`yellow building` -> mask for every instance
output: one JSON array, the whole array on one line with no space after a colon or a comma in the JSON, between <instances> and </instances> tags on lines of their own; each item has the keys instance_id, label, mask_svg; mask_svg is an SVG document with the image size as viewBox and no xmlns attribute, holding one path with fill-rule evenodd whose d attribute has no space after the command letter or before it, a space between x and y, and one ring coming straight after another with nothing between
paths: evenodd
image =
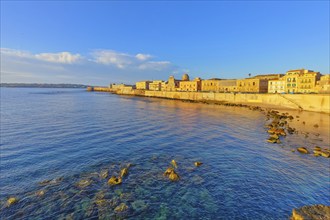
<instances>
[{"instance_id":1,"label":"yellow building","mask_svg":"<svg viewBox=\"0 0 330 220\"><path fill-rule=\"evenodd\" d=\"M196 78L192 81L183 80L179 82L179 87L178 91L200 91L201 89L201 80L200 78ZM189 80L189 77L188 78Z\"/></svg>"},{"instance_id":2,"label":"yellow building","mask_svg":"<svg viewBox=\"0 0 330 220\"><path fill-rule=\"evenodd\" d=\"M139 81L141 82L136 82L136 89L147 90L149 90L149 84L152 82L150 81Z\"/></svg>"},{"instance_id":3,"label":"yellow building","mask_svg":"<svg viewBox=\"0 0 330 220\"><path fill-rule=\"evenodd\" d=\"M202 83L201 90L207 92L236 92L237 90L236 80L229 80L221 79L213 78L215 79L202 80Z\"/></svg>"},{"instance_id":4,"label":"yellow building","mask_svg":"<svg viewBox=\"0 0 330 220\"><path fill-rule=\"evenodd\" d=\"M311 70L301 69L296 69L298 70L293 70L287 71L287 72L284 78L285 78L286 84L286 92L289 93L306 93L317 92L316 86L316 82L320 79L320 74L319 72L315 72Z\"/></svg>"},{"instance_id":5,"label":"yellow building","mask_svg":"<svg viewBox=\"0 0 330 220\"><path fill-rule=\"evenodd\" d=\"M317 81L317 84L316 89L318 93L325 93L329 94L330 92L330 74L325 74L327 75L321 76L319 81Z\"/></svg>"},{"instance_id":6,"label":"yellow building","mask_svg":"<svg viewBox=\"0 0 330 220\"><path fill-rule=\"evenodd\" d=\"M297 92L302 93L317 93L318 91L316 87L317 81L320 80L320 74L319 72L307 71L306 70L301 74L299 74L298 81L298 88Z\"/></svg>"},{"instance_id":7,"label":"yellow building","mask_svg":"<svg viewBox=\"0 0 330 220\"><path fill-rule=\"evenodd\" d=\"M157 91L161 91L162 89L162 83L165 83L161 80L157 80L157 81L150 82L149 85L149 90Z\"/></svg>"},{"instance_id":8,"label":"yellow building","mask_svg":"<svg viewBox=\"0 0 330 220\"><path fill-rule=\"evenodd\" d=\"M162 84L162 90L167 91L176 91L180 88L179 87L180 80L177 80L173 77L175 76L170 76L168 81L166 82L168 83Z\"/></svg>"},{"instance_id":9,"label":"yellow building","mask_svg":"<svg viewBox=\"0 0 330 220\"><path fill-rule=\"evenodd\" d=\"M278 79L273 79L268 81L268 93L285 93L286 89L285 88L285 79L286 78L282 77Z\"/></svg>"},{"instance_id":10,"label":"yellow building","mask_svg":"<svg viewBox=\"0 0 330 220\"><path fill-rule=\"evenodd\" d=\"M268 91L268 79L256 78L248 78L244 79L238 79L237 82L237 88L238 92L249 93L267 93Z\"/></svg>"}]
</instances>

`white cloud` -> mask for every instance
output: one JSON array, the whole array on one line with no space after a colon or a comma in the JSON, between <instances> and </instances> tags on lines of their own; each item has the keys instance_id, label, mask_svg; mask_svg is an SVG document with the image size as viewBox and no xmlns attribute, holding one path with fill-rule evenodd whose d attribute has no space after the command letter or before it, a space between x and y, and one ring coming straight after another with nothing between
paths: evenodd
<instances>
[{"instance_id":1,"label":"white cloud","mask_svg":"<svg viewBox=\"0 0 330 220\"><path fill-rule=\"evenodd\" d=\"M145 54L139 53L135 56L138 60L143 61L147 60L151 58L152 58L152 56L148 54Z\"/></svg>"},{"instance_id":2,"label":"white cloud","mask_svg":"<svg viewBox=\"0 0 330 220\"><path fill-rule=\"evenodd\" d=\"M33 54L29 52L14 49L4 48L0 48L1 55L2 54L8 56L12 56L20 58L25 58L36 59L48 62L58 63L71 64L77 62L83 58L80 54L73 54L69 52L49 53L45 53Z\"/></svg>"},{"instance_id":3,"label":"white cloud","mask_svg":"<svg viewBox=\"0 0 330 220\"><path fill-rule=\"evenodd\" d=\"M13 49L5 48L0 48L0 51L1 55L13 56L17 57L26 58L33 58L33 54L30 53L26 51L17 50Z\"/></svg>"},{"instance_id":4,"label":"white cloud","mask_svg":"<svg viewBox=\"0 0 330 220\"><path fill-rule=\"evenodd\" d=\"M79 54L72 54L68 52L62 52L58 53L44 53L36 54L35 57L40 60L57 63L61 63L70 64L75 63L82 59L82 56Z\"/></svg>"},{"instance_id":5,"label":"white cloud","mask_svg":"<svg viewBox=\"0 0 330 220\"><path fill-rule=\"evenodd\" d=\"M139 65L138 68L142 70L150 69L153 70L159 70L157 71L162 70L168 68L171 64L170 62L166 61L150 61Z\"/></svg>"},{"instance_id":6,"label":"white cloud","mask_svg":"<svg viewBox=\"0 0 330 220\"><path fill-rule=\"evenodd\" d=\"M111 82L118 83L122 82L127 83L134 83L142 79L152 79L150 80L166 79L170 73L179 68L168 61L161 61L153 60L151 55L143 53L133 54L124 53L110 50L95 50L85 56L68 52L52 53L32 53L28 51L24 51L6 48L0 48L1 56L1 82L17 82L62 83L82 83L92 85L105 85Z\"/></svg>"},{"instance_id":7,"label":"white cloud","mask_svg":"<svg viewBox=\"0 0 330 220\"><path fill-rule=\"evenodd\" d=\"M94 60L95 62L107 65L114 65L119 68L122 69L126 67L132 63L132 56L124 53L121 53L109 50L98 50L94 52L93 51L92 55L94 58Z\"/></svg>"}]
</instances>

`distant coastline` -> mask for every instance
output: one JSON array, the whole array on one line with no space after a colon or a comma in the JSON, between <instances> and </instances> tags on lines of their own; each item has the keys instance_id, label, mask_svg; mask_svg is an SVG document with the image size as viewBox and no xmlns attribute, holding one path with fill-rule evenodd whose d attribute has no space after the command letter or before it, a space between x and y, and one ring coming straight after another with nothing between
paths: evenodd
<instances>
[{"instance_id":1,"label":"distant coastline","mask_svg":"<svg viewBox=\"0 0 330 220\"><path fill-rule=\"evenodd\" d=\"M67 84L63 83L59 84L55 84L39 83L0 83L0 87L4 87L19 88L85 88L89 87L87 85L77 84Z\"/></svg>"}]
</instances>

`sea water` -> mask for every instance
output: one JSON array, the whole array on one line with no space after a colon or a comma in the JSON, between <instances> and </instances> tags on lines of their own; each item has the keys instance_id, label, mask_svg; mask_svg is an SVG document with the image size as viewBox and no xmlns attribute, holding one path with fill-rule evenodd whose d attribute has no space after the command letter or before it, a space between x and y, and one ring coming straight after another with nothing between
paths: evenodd
<instances>
[{"instance_id":1,"label":"sea water","mask_svg":"<svg viewBox=\"0 0 330 220\"><path fill-rule=\"evenodd\" d=\"M309 113L290 111L296 117L291 123L299 131L304 126L319 124L306 132L301 132L282 138L282 144L273 144L265 142L268 137L265 113L244 108L190 103L180 101L115 95L108 93L87 92L79 89L1 88L1 141L0 182L1 218L6 219L115 219L119 218L138 219L288 219L293 208L314 204L330 205L330 179L329 175L330 159L301 154L293 150L301 146L312 147L317 145L321 147L329 147L329 114ZM180 181L172 182L162 174L171 164L172 159L177 162L176 171L180 177ZM129 166L128 174L120 185L111 186L106 182L112 175L118 176L122 168ZM16 197L19 201L9 207L6 203L10 196ZM114 209L123 202L128 208L122 213ZM82 180L90 180L90 185L82 187L77 183ZM103 180L99 174L103 170L108 170L109 176ZM195 168L195 161L203 162L201 166ZM39 183L48 180L46 184ZM45 193L38 195L41 190Z\"/></svg>"}]
</instances>

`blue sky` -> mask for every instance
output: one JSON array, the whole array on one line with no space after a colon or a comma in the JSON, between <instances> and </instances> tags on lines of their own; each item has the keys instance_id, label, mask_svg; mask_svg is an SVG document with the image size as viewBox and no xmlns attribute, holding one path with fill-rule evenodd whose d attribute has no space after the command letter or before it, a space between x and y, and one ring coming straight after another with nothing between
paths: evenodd
<instances>
[{"instance_id":1,"label":"blue sky","mask_svg":"<svg viewBox=\"0 0 330 220\"><path fill-rule=\"evenodd\" d=\"M170 74L179 78L185 71L192 77L213 78L244 78L250 74L284 73L289 69L305 68L329 74L329 1L248 1L217 1L196 1L192 2L182 1L152 2L116 1L112 2L102 1L50 1L44 2L38 1L22 2L1 1L1 82L80 83L92 85L106 85L111 82L133 83L138 80L155 79L166 80Z\"/></svg>"}]
</instances>

